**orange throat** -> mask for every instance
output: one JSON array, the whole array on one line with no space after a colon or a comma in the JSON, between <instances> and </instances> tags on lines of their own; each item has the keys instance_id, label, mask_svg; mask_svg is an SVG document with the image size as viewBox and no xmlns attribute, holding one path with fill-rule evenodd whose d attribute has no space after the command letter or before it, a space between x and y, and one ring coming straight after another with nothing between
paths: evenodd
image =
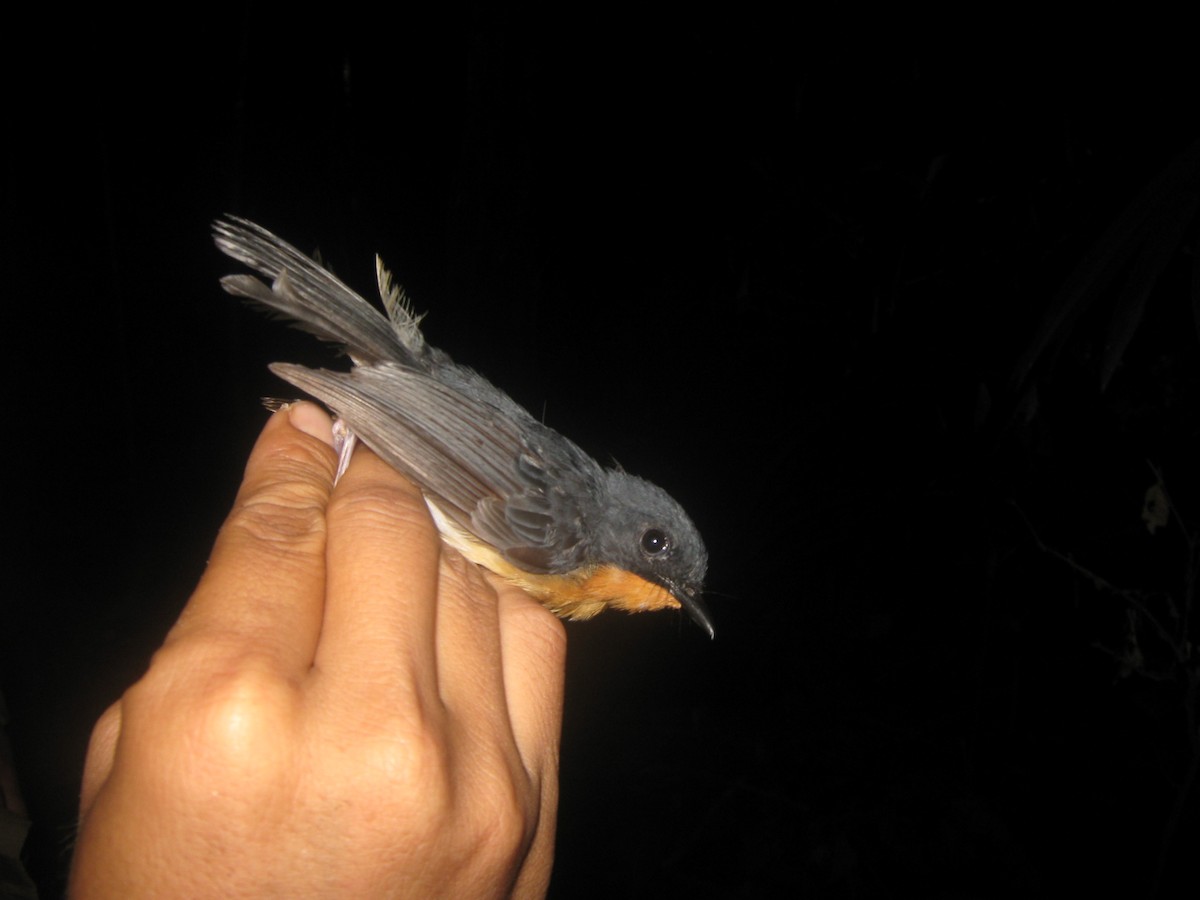
<instances>
[{"instance_id":1,"label":"orange throat","mask_svg":"<svg viewBox=\"0 0 1200 900\"><path fill-rule=\"evenodd\" d=\"M612 565L601 565L583 569L567 575L534 575L518 570L511 573L499 573L508 580L520 586L561 617L572 619L588 619L609 607L633 613L666 609L679 609L681 605L667 590L632 573Z\"/></svg>"}]
</instances>

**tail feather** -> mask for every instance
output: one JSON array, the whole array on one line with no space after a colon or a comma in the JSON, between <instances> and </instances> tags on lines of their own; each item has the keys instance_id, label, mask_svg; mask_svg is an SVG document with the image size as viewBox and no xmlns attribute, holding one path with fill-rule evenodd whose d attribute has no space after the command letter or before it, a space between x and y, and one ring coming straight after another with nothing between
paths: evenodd
<instances>
[{"instance_id":1,"label":"tail feather","mask_svg":"<svg viewBox=\"0 0 1200 900\"><path fill-rule=\"evenodd\" d=\"M412 315L403 291L393 286L385 269L380 281L388 318L324 268L273 234L248 221L229 216L214 223L214 239L218 249L272 280L270 286L249 275L230 275L220 281L227 293L247 298L292 321L316 336L342 345L357 363L388 361L417 366L427 350L419 329L419 319Z\"/></svg>"}]
</instances>

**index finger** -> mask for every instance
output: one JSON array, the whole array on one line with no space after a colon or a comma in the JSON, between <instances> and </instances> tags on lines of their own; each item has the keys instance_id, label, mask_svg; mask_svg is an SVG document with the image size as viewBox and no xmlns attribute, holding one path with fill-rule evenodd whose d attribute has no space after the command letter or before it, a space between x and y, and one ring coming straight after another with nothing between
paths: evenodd
<instances>
[{"instance_id":1,"label":"index finger","mask_svg":"<svg viewBox=\"0 0 1200 900\"><path fill-rule=\"evenodd\" d=\"M263 653L285 671L305 670L311 662L319 634L324 596L325 560L325 512L332 487L335 464L329 418L315 404L298 402L272 415L250 456L234 507L220 530L208 566L198 586L167 639L167 645L198 637L232 656Z\"/></svg>"}]
</instances>

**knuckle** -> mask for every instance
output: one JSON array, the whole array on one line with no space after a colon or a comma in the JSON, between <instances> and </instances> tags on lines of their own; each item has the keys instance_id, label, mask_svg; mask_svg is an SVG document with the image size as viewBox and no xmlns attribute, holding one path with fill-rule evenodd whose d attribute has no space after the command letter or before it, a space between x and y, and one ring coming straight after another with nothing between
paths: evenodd
<instances>
[{"instance_id":1,"label":"knuckle","mask_svg":"<svg viewBox=\"0 0 1200 900\"><path fill-rule=\"evenodd\" d=\"M376 774L386 783L404 782L427 785L435 798L443 793L439 788L449 781L444 775L448 769L447 751L444 743L436 732L424 729L405 729L405 733L383 736L364 744L362 764L366 770Z\"/></svg>"},{"instance_id":2,"label":"knuckle","mask_svg":"<svg viewBox=\"0 0 1200 900\"><path fill-rule=\"evenodd\" d=\"M181 646L168 646L157 653L146 681L153 679L178 688L177 672L190 672L187 691L174 690L158 700L169 696L175 714L186 730L187 743L194 749L198 760L220 761L221 765L239 769L257 769L271 762L288 743L280 738L289 732L299 701L299 687L279 675L274 660L269 655L243 652L216 662L210 648L188 647L191 642L183 641ZM169 667L165 677L155 677Z\"/></svg>"},{"instance_id":3,"label":"knuckle","mask_svg":"<svg viewBox=\"0 0 1200 900\"><path fill-rule=\"evenodd\" d=\"M321 491L301 482L282 480L261 488L242 500L231 514L224 527L228 530L245 534L254 541L269 544L291 544L321 534L324 529L325 499Z\"/></svg>"},{"instance_id":4,"label":"knuckle","mask_svg":"<svg viewBox=\"0 0 1200 900\"><path fill-rule=\"evenodd\" d=\"M108 706L94 724L91 732L90 741L94 743L101 741L114 740L120 731L123 717L123 701L113 702Z\"/></svg>"},{"instance_id":5,"label":"knuckle","mask_svg":"<svg viewBox=\"0 0 1200 900\"><path fill-rule=\"evenodd\" d=\"M256 665L247 660L241 660L234 671L209 675L199 702L201 714L197 719L197 730L205 745L233 755L256 752L263 742L279 743L281 722L291 710L296 696L294 687L270 672L268 665Z\"/></svg>"},{"instance_id":6,"label":"knuckle","mask_svg":"<svg viewBox=\"0 0 1200 900\"><path fill-rule=\"evenodd\" d=\"M432 521L420 494L405 485L379 482L371 482L335 492L329 503L328 513L330 518L350 518L370 525L392 529L404 529L416 526L432 529Z\"/></svg>"},{"instance_id":7,"label":"knuckle","mask_svg":"<svg viewBox=\"0 0 1200 900\"><path fill-rule=\"evenodd\" d=\"M400 785L410 785L420 788L422 806L435 811L447 812L453 805L452 754L445 730L421 713L415 712L409 715L380 713L369 725L360 725L355 732L343 735L344 745L353 756L352 768L361 775L352 789L373 796L382 788L387 789Z\"/></svg>"},{"instance_id":8,"label":"knuckle","mask_svg":"<svg viewBox=\"0 0 1200 900\"><path fill-rule=\"evenodd\" d=\"M525 779L516 776L506 767L504 774L493 778L486 788L477 791L473 799L468 832L472 854L490 866L506 868L523 854L532 840L536 822L536 810L531 791Z\"/></svg>"},{"instance_id":9,"label":"knuckle","mask_svg":"<svg viewBox=\"0 0 1200 900\"><path fill-rule=\"evenodd\" d=\"M281 786L292 774L293 751L300 687L275 673L270 659L250 653L225 657L196 641L181 640L169 643L155 654L148 673L122 697L123 727L129 729L136 765L156 778L169 778L172 791L186 799L211 805L220 798L253 809L288 793Z\"/></svg>"},{"instance_id":10,"label":"knuckle","mask_svg":"<svg viewBox=\"0 0 1200 900\"><path fill-rule=\"evenodd\" d=\"M334 782L325 782L320 790L327 796L335 796L346 808L369 812L356 825L369 841L377 838L387 844L394 844L399 833L407 846L444 845L453 840L459 816L458 803L462 799L444 744L429 732L410 735L377 736L368 740L354 739L340 771L344 774Z\"/></svg>"}]
</instances>

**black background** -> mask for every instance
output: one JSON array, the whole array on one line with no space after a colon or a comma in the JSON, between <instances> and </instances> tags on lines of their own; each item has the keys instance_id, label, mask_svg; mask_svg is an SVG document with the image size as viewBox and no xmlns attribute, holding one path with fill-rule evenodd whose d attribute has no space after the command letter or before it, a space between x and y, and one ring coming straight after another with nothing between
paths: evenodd
<instances>
[{"instance_id":1,"label":"black background","mask_svg":"<svg viewBox=\"0 0 1200 900\"><path fill-rule=\"evenodd\" d=\"M772 14L453 5L440 12L372 12L349 2L310 17L262 5L123 19L53 21L8 37L5 159L8 571L0 628L0 676L19 773L35 825L28 865L52 897L65 863L89 725L141 671L194 585L264 416L258 397L291 393L265 370L270 360L329 363L330 350L226 297L216 279L238 268L212 248L208 224L223 211L248 216L323 259L368 296L378 251L427 315L426 335L592 452L662 484L687 506L708 542L715 642L679 615L616 616L571 626L555 897L990 896L1174 891L1195 850L1198 801L1188 792L1200 755L1194 713L1200 664L1156 635L1148 611L1177 636L1199 560L1178 521L1151 536L1139 516L1157 466L1192 535L1200 528L1197 453L1196 219L1198 114L1193 63L1154 35L1003 41L980 23L840 23ZM1036 543L1044 543L1128 592L1103 591ZM1152 187L1190 147L1189 175ZM1133 207L1146 230L1108 232ZM1121 665L1134 633L1141 665ZM1110 284L1094 260L1120 262Z\"/></svg>"}]
</instances>

